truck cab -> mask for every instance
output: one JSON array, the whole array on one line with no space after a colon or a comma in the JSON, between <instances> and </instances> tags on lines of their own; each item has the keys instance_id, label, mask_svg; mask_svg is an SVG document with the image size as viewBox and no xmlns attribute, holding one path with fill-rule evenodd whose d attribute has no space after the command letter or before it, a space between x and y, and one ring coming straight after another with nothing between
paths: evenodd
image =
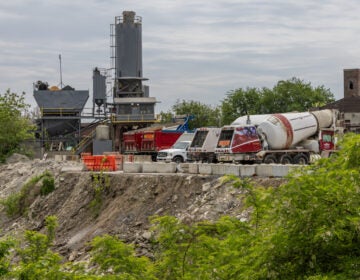
<instances>
[{"instance_id":1,"label":"truck cab","mask_svg":"<svg viewBox=\"0 0 360 280\"><path fill-rule=\"evenodd\" d=\"M218 139L220 135L221 128L213 127L204 127L196 129L194 136L189 148L188 147L187 160L190 161L198 161L212 163L216 163L215 149Z\"/></svg>"},{"instance_id":2,"label":"truck cab","mask_svg":"<svg viewBox=\"0 0 360 280\"><path fill-rule=\"evenodd\" d=\"M217 160L220 162L236 162L243 161L254 160L256 153L262 150L262 145L261 140L258 134L255 126L248 125L250 126L226 126L222 128L218 142L215 151L217 155Z\"/></svg>"},{"instance_id":3,"label":"truck cab","mask_svg":"<svg viewBox=\"0 0 360 280\"><path fill-rule=\"evenodd\" d=\"M160 150L157 155L156 161L162 162L160 161L166 162L170 162L172 161L178 163L185 162L187 159L187 151L191 141L178 141L169 149Z\"/></svg>"}]
</instances>

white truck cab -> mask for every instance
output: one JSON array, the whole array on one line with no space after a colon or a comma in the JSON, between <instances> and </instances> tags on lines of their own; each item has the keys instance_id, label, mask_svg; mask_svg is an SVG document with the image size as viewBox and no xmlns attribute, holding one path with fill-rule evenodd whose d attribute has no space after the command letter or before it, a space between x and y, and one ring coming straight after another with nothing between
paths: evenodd
<instances>
[{"instance_id":1,"label":"white truck cab","mask_svg":"<svg viewBox=\"0 0 360 280\"><path fill-rule=\"evenodd\" d=\"M170 162L172 161L177 163L186 162L187 160L187 150L191 142L192 141L178 141L169 149L160 150L157 155L157 161L161 161Z\"/></svg>"}]
</instances>

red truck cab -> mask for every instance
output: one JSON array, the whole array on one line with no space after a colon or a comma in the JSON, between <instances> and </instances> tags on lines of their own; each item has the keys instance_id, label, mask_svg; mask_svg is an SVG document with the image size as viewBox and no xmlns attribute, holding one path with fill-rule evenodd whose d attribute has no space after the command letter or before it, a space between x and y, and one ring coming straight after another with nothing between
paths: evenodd
<instances>
[{"instance_id":1,"label":"red truck cab","mask_svg":"<svg viewBox=\"0 0 360 280\"><path fill-rule=\"evenodd\" d=\"M220 135L218 143L215 151L217 154L218 161L237 161L250 160L254 159L256 153L262 150L261 140L256 130L255 126L228 126L222 128Z\"/></svg>"}]
</instances>

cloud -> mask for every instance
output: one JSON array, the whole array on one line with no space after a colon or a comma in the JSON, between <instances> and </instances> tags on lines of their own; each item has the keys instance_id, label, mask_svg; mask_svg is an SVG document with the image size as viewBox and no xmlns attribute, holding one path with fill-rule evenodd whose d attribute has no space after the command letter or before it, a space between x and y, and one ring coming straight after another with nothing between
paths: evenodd
<instances>
[{"instance_id":1,"label":"cloud","mask_svg":"<svg viewBox=\"0 0 360 280\"><path fill-rule=\"evenodd\" d=\"M109 0L102 1L98 0L47 0L14 0L0 2L0 59L1 63L0 92L10 88L16 91L27 91L28 100L32 102L32 83L37 80L45 80L55 85L59 80L58 54L62 53L64 76L66 82L78 89L92 88L91 71L96 66L110 68L110 25L123 10L134 10L143 20L143 69L146 77L150 78L150 94L162 102L156 108L164 110L171 107L177 99L192 99L211 104L218 104L229 90L245 86L271 87L279 80L296 76L317 85L323 84L334 92L337 98L342 98L342 68L359 68L360 56L358 51L360 40L357 35L360 28L360 8L356 0L340 3L334 0L326 0L319 2L307 0L301 1L217 0L213 1L195 0L189 1L169 0L125 0L121 1Z\"/></svg>"}]
</instances>

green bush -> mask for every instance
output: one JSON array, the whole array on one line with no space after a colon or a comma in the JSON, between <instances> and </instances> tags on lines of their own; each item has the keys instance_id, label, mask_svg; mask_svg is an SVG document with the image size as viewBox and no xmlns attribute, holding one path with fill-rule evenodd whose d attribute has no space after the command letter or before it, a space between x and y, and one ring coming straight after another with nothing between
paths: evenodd
<instances>
[{"instance_id":1,"label":"green bush","mask_svg":"<svg viewBox=\"0 0 360 280\"><path fill-rule=\"evenodd\" d=\"M13 217L23 215L34 200L39 194L46 195L54 190L55 186L54 179L53 175L48 171L46 171L40 175L32 177L29 181L25 183L19 192L10 194L7 198L0 200L0 204L4 206L6 214L10 217ZM42 184L39 190L34 188L40 180L42 180Z\"/></svg>"},{"instance_id":2,"label":"green bush","mask_svg":"<svg viewBox=\"0 0 360 280\"><path fill-rule=\"evenodd\" d=\"M101 171L100 173L96 174L97 173L92 174L92 185L94 193L94 197L92 201L90 203L90 207L92 210L95 217L97 217L100 213L101 208L103 203L103 195L110 185L110 180L109 176Z\"/></svg>"},{"instance_id":3,"label":"green bush","mask_svg":"<svg viewBox=\"0 0 360 280\"><path fill-rule=\"evenodd\" d=\"M40 190L40 194L44 196L52 192L55 188L55 181L53 176L45 176L42 181L42 185Z\"/></svg>"}]
</instances>

